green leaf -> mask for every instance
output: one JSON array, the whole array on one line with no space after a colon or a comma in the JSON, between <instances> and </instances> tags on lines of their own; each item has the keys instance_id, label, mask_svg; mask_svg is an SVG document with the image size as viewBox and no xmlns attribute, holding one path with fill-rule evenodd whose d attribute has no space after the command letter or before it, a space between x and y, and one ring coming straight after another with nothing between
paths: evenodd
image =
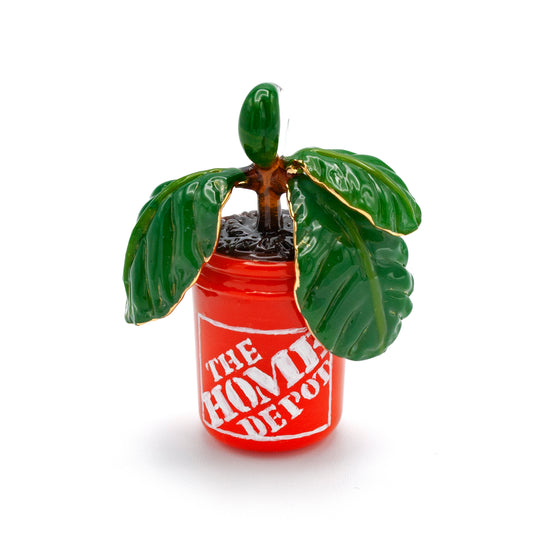
<instances>
[{"instance_id":1,"label":"green leaf","mask_svg":"<svg viewBox=\"0 0 533 533\"><path fill-rule=\"evenodd\" d=\"M252 89L245 99L242 106L239 119L239 135L242 146L249 158L260 167L269 168L276 159L279 139L280 123L279 96L279 87L270 83L263 83Z\"/></svg>"},{"instance_id":2,"label":"green leaf","mask_svg":"<svg viewBox=\"0 0 533 533\"><path fill-rule=\"evenodd\" d=\"M360 155L344 150L328 150L317 148L307 148L299 151L287 159L291 162L296 160L304 163L304 172L312 179L337 196L342 202L364 214L375 226L395 234L406 235L417 229L421 222L421 210L405 184L390 167L380 160L372 156Z\"/></svg>"},{"instance_id":3,"label":"green leaf","mask_svg":"<svg viewBox=\"0 0 533 533\"><path fill-rule=\"evenodd\" d=\"M405 268L407 261L407 249L403 240L372 225L364 216L348 207L304 175L289 181L289 203L294 217L297 273L296 292L297 303L314 336L329 350L336 355L355 360L367 359L383 353L398 335L402 319L410 313L412 306L409 296L413 288L413 279Z\"/></svg>"},{"instance_id":4,"label":"green leaf","mask_svg":"<svg viewBox=\"0 0 533 533\"><path fill-rule=\"evenodd\" d=\"M214 252L218 237L221 209L235 184L246 178L240 169L214 169L189 175L180 179L161 184L141 211L137 222L132 232L126 253L123 278L127 295L126 322L139 324L168 315L181 299L188 288L195 282L202 266Z\"/></svg>"}]
</instances>

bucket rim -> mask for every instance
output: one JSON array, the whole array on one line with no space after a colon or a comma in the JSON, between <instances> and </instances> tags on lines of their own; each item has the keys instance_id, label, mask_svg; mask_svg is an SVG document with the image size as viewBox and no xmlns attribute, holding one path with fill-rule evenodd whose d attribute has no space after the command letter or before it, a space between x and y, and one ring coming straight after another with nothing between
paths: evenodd
<instances>
[{"instance_id":1,"label":"bucket rim","mask_svg":"<svg viewBox=\"0 0 533 533\"><path fill-rule=\"evenodd\" d=\"M213 270L224 275L258 279L278 279L278 280L295 278L295 264L294 260L284 261L264 261L252 259L229 256L215 252L207 263L204 264L202 271L208 271Z\"/></svg>"}]
</instances>

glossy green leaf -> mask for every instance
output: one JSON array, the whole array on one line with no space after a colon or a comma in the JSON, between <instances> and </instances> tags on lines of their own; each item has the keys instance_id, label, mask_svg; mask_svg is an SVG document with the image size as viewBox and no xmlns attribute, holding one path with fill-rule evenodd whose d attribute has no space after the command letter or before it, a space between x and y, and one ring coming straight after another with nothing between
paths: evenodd
<instances>
[{"instance_id":1,"label":"glossy green leaf","mask_svg":"<svg viewBox=\"0 0 533 533\"><path fill-rule=\"evenodd\" d=\"M305 148L286 159L290 161L298 160L304 163L305 173L330 191L349 206L361 212L378 227L396 234L407 234L417 229L421 221L421 210L405 184L390 167L380 160L372 156L355 154L344 150L328 150L317 148Z\"/></svg>"},{"instance_id":2,"label":"glossy green leaf","mask_svg":"<svg viewBox=\"0 0 533 533\"><path fill-rule=\"evenodd\" d=\"M412 277L405 268L407 261L407 249L403 240L374 226L362 215L335 198L325 189L305 176L293 178L289 183L289 200L295 223L295 236L297 271L296 296L299 308L315 337L329 350L336 355L355 360L367 359L382 354L398 335L402 320L410 313L412 306L409 297L413 287Z\"/></svg>"},{"instance_id":3,"label":"glossy green leaf","mask_svg":"<svg viewBox=\"0 0 533 533\"><path fill-rule=\"evenodd\" d=\"M218 236L221 209L233 186L246 178L240 169L216 169L192 174L180 179L164 183L155 190L150 200L142 209L129 241L125 261L123 278L127 295L126 318L127 322L139 324L168 315L181 299L186 290L194 283L202 266L211 256L215 249Z\"/></svg>"},{"instance_id":4,"label":"glossy green leaf","mask_svg":"<svg viewBox=\"0 0 533 533\"><path fill-rule=\"evenodd\" d=\"M239 137L244 150L249 158L260 167L267 168L276 160L279 139L280 123L279 96L279 89L276 85L269 83L264 83L255 87L247 96L242 106L239 119Z\"/></svg>"}]
</instances>

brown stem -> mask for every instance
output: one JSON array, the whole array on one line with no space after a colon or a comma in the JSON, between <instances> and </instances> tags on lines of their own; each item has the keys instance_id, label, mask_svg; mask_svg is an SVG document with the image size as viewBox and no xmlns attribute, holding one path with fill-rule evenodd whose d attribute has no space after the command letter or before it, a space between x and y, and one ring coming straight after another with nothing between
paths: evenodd
<instances>
[{"instance_id":1,"label":"brown stem","mask_svg":"<svg viewBox=\"0 0 533 533\"><path fill-rule=\"evenodd\" d=\"M258 224L257 229L262 233L277 233L282 227L282 212L280 199L282 194L286 193L289 176L281 159L278 157L271 167L265 169L252 165L244 170L247 177L247 182L239 186L253 190L258 194Z\"/></svg>"},{"instance_id":2,"label":"brown stem","mask_svg":"<svg viewBox=\"0 0 533 533\"><path fill-rule=\"evenodd\" d=\"M257 228L260 233L277 233L282 227L282 213L280 199L280 197L270 192L265 194L258 194L258 219Z\"/></svg>"}]
</instances>

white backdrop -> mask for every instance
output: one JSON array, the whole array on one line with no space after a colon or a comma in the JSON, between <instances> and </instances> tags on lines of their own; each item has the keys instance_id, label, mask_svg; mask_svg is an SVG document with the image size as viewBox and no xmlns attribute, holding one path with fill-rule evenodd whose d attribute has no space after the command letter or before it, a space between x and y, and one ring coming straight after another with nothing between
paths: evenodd
<instances>
[{"instance_id":1,"label":"white backdrop","mask_svg":"<svg viewBox=\"0 0 533 533\"><path fill-rule=\"evenodd\" d=\"M8 532L174 532L194 520L213 531L312 531L409 532L490 531L530 532L533 465L531 457L532 349L530 344L532 289L530 257L532 111L531 34L527 1L281 2L75 2L6 1L0 9L0 149L2 248L0 396L0 530ZM253 86L267 80L281 85L284 133L280 152L287 155L306 145L346 149L383 158L405 180L424 211L421 230L406 238L415 282L414 309L395 344L380 358L347 365L344 417L333 436L315 447L285 455L252 455L225 448L203 433L197 412L192 306L190 294L167 319L136 328L123 322L122 257L138 211L158 183L202 169L248 165L237 136L237 118L243 98ZM253 208L247 196L237 195L226 210Z\"/></svg>"}]
</instances>

